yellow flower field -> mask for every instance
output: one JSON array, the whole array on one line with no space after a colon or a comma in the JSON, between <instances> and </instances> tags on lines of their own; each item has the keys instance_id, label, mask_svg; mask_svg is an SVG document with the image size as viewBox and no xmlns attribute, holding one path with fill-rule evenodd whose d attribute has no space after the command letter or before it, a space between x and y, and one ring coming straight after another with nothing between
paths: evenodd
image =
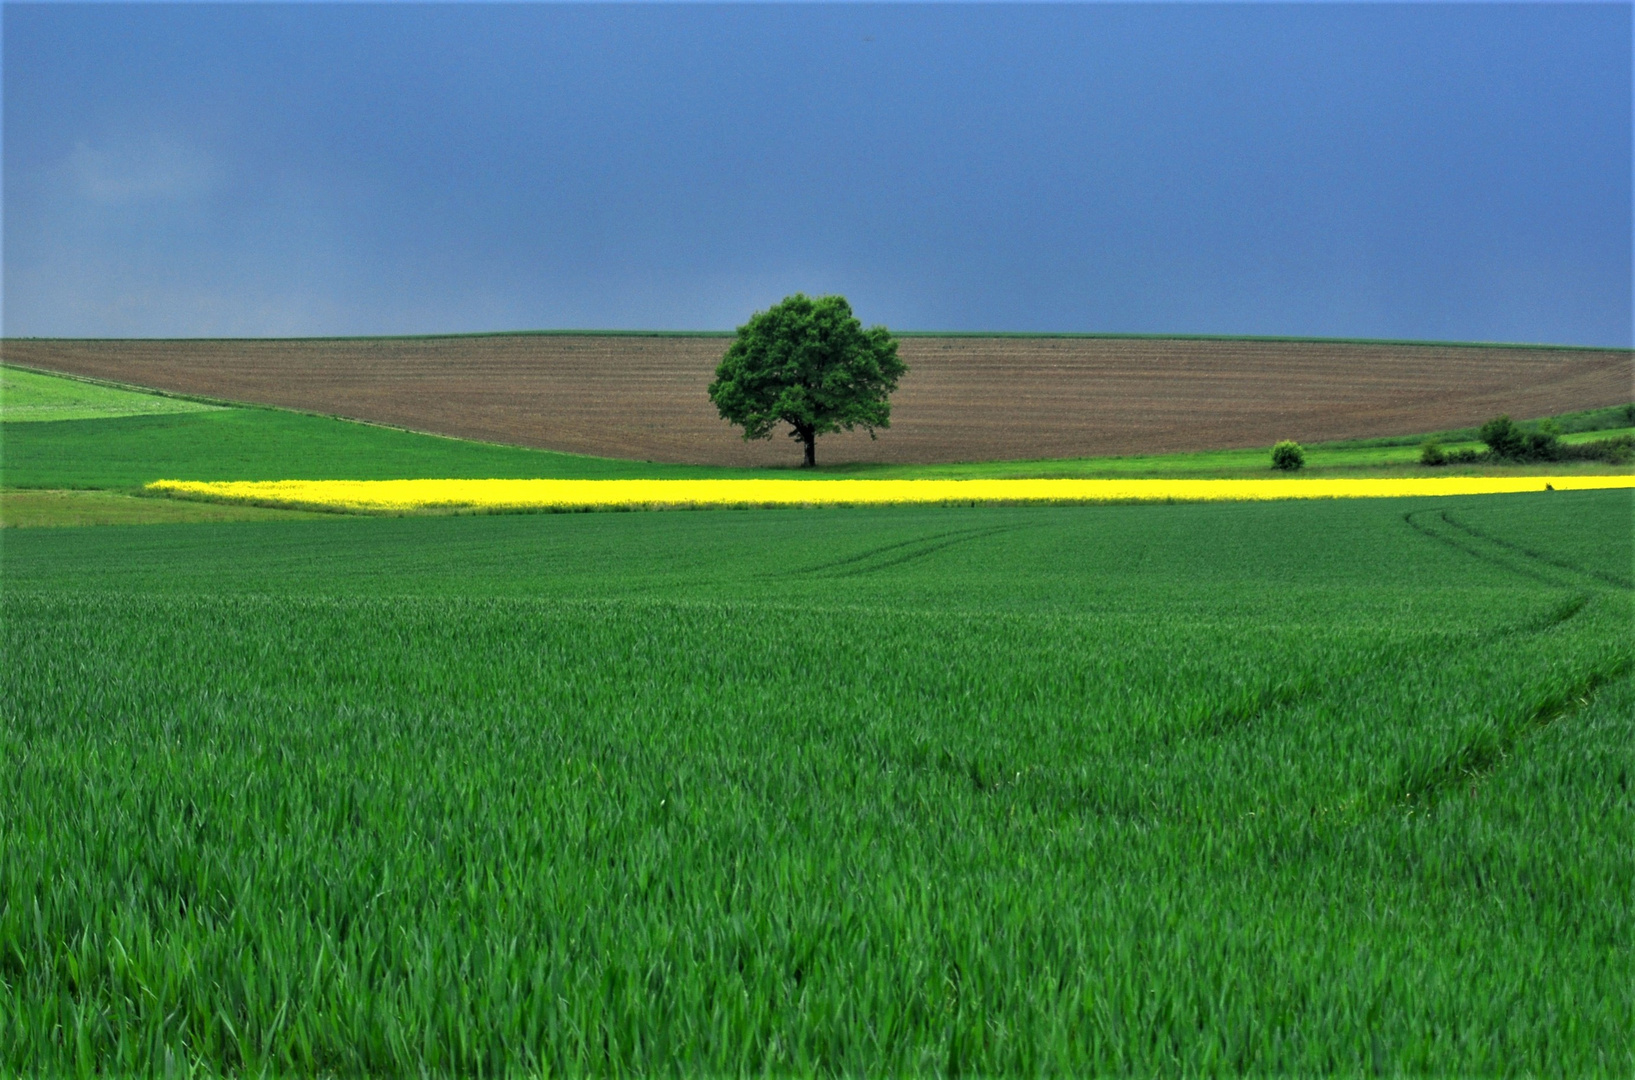
<instances>
[{"instance_id":1,"label":"yellow flower field","mask_svg":"<svg viewBox=\"0 0 1635 1080\"><path fill-rule=\"evenodd\" d=\"M384 513L432 510L497 510L725 506L797 506L930 503L935 504L1257 500L1469 495L1534 491L1635 487L1635 476L1568 476L1211 480L1157 479L827 480L756 479L676 480L453 479L439 480L211 482L160 480L146 486L151 491L172 496L249 502L270 505Z\"/></svg>"}]
</instances>

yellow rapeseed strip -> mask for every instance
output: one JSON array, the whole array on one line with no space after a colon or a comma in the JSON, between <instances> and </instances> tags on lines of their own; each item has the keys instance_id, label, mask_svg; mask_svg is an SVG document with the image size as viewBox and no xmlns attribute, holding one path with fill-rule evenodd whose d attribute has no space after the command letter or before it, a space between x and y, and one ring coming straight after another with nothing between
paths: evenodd
<instances>
[{"instance_id":1,"label":"yellow rapeseed strip","mask_svg":"<svg viewBox=\"0 0 1635 1080\"><path fill-rule=\"evenodd\" d=\"M1536 491L1635 487L1635 476L1584 475L1578 476L1464 477L1376 479L1031 479L804 480L772 479L679 480L447 479L343 481L204 482L161 480L148 485L148 490L176 496L251 502L257 504L387 513L432 510L498 510L716 506L793 506L932 503L937 504L1259 500L1420 496L1455 496Z\"/></svg>"}]
</instances>

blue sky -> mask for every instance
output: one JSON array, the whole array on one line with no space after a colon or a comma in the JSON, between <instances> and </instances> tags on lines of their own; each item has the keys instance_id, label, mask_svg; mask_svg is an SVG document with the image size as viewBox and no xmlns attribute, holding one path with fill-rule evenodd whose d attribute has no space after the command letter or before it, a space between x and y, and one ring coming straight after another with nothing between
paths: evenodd
<instances>
[{"instance_id":1,"label":"blue sky","mask_svg":"<svg viewBox=\"0 0 1635 1080\"><path fill-rule=\"evenodd\" d=\"M328 5L6 5L4 9L4 332L11 335L158 336L412 333L543 328L729 328L793 291L845 293L864 321L904 329L1278 334L1631 345L1631 6L1571 5Z\"/></svg>"}]
</instances>

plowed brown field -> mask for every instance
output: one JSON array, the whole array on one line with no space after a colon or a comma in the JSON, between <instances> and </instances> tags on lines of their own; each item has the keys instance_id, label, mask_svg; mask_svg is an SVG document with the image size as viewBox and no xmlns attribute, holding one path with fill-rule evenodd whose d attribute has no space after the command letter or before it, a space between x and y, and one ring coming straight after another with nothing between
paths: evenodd
<instances>
[{"instance_id":1,"label":"plowed brown field","mask_svg":"<svg viewBox=\"0 0 1635 1080\"><path fill-rule=\"evenodd\" d=\"M1309 441L1415 433L1476 424L1503 411L1526 418L1629 402L1635 380L1635 351L1174 339L909 337L899 350L911 369L893 400L893 426L872 443L864 433L829 435L818 440L819 462L876 461L921 463L1103 455L1268 445L1281 437ZM582 453L670 462L757 464L798 462L798 447L784 438L748 445L717 415L705 393L726 337L561 335L498 335L407 339L106 341L12 340L2 344L6 362L180 392L309 410L449 435Z\"/></svg>"}]
</instances>

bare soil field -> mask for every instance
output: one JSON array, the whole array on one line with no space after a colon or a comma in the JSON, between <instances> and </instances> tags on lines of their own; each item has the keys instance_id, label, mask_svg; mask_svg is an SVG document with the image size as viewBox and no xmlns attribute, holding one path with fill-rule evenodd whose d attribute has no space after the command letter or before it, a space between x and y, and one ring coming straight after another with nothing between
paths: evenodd
<instances>
[{"instance_id":1,"label":"bare soil field","mask_svg":"<svg viewBox=\"0 0 1635 1080\"><path fill-rule=\"evenodd\" d=\"M873 442L863 433L822 436L817 446L820 464L860 461L924 463L1090 456L1260 446L1285 438L1310 441L1408 434L1477 424L1500 412L1526 418L1629 402L1635 382L1635 351L1277 341L1096 338L929 336L902 338L900 353L911 369L893 400L893 425ZM4 362L184 393L287 407L461 437L588 454L660 461L738 465L799 464L799 447L787 438L747 444L716 413L705 392L728 336L512 335L427 338L244 340L7 340L0 347Z\"/></svg>"}]
</instances>

